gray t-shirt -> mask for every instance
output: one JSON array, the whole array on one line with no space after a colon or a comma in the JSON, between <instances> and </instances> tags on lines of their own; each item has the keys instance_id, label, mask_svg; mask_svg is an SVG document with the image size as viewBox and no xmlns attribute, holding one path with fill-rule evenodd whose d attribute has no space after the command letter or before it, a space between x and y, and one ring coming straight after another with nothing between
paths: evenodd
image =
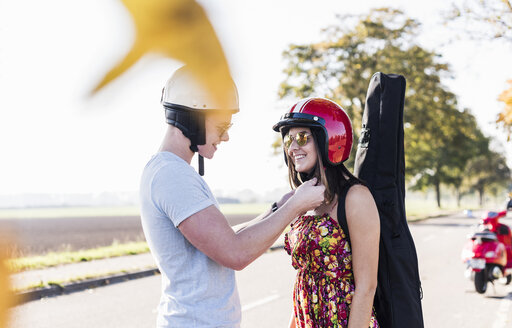
<instances>
[{"instance_id":1,"label":"gray t-shirt","mask_svg":"<svg viewBox=\"0 0 512 328\"><path fill-rule=\"evenodd\" d=\"M205 181L187 162L171 152L160 152L153 156L143 171L140 188L141 210L141 220L146 239L162 275L162 293L158 310L157 327L239 327L241 319L241 308L233 270L220 265L193 246L181 233L177 226L192 215L212 205L218 206L217 202Z\"/></svg>"}]
</instances>

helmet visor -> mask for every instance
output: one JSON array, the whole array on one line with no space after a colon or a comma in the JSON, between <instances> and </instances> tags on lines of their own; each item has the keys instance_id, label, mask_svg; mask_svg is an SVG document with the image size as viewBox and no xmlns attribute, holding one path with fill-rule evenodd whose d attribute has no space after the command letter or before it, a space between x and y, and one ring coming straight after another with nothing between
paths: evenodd
<instances>
[{"instance_id":1,"label":"helmet visor","mask_svg":"<svg viewBox=\"0 0 512 328\"><path fill-rule=\"evenodd\" d=\"M274 131L279 132L282 127L289 126L325 126L325 120L321 117L314 115L303 113L287 113L282 116L279 122L273 126Z\"/></svg>"}]
</instances>

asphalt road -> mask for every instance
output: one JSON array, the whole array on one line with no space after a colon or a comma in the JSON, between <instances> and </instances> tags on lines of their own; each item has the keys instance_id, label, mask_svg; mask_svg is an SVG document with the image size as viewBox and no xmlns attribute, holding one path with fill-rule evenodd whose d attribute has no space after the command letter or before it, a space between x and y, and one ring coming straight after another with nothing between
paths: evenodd
<instances>
[{"instance_id":1,"label":"asphalt road","mask_svg":"<svg viewBox=\"0 0 512 328\"><path fill-rule=\"evenodd\" d=\"M160 295L160 276L155 276L130 281L92 290L31 302L17 307L13 312L13 323L9 328L35 327L42 328L70 328L77 327L114 328L118 327L129 328L146 328L155 327L156 313L156 308ZM280 250L263 255L244 270L236 273L242 307L243 328L262 327L284 327L288 322L292 308L291 295L294 277L294 271L291 267L288 256L284 251Z\"/></svg>"},{"instance_id":2,"label":"asphalt road","mask_svg":"<svg viewBox=\"0 0 512 328\"><path fill-rule=\"evenodd\" d=\"M489 286L487 293L482 295L476 293L472 282L463 277L464 267L460 260L460 252L471 227L478 220L459 216L433 219L410 225L417 248L424 294L423 307L426 327L436 328L441 327L500 328L512 327L512 285L505 286L498 283L494 286ZM31 302L17 307L12 311L13 321L10 328L19 327L59 328L86 327L154 327L156 306L159 298L160 276L155 276L72 294ZM290 259L284 251L280 250L265 254L244 270L236 273L243 310L242 328L265 327L286 327L291 311L291 292L295 273L290 264ZM505 223L512 225L512 219L505 219Z\"/></svg>"},{"instance_id":3,"label":"asphalt road","mask_svg":"<svg viewBox=\"0 0 512 328\"><path fill-rule=\"evenodd\" d=\"M41 218L33 219L29 218L5 219L0 220L0 240L10 240L9 247L14 256L38 255L53 251L78 250L111 245L115 241L119 242L144 241L144 237L139 216L106 216L104 217L81 217L59 218ZM256 216L240 215L229 215L226 219L233 225L247 221Z\"/></svg>"}]
</instances>

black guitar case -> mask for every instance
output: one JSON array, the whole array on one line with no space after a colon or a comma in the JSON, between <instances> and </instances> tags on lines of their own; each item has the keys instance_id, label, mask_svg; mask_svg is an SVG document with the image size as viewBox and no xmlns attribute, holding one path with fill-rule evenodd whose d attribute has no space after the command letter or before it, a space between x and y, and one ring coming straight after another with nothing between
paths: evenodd
<instances>
[{"instance_id":1,"label":"black guitar case","mask_svg":"<svg viewBox=\"0 0 512 328\"><path fill-rule=\"evenodd\" d=\"M407 223L405 211L405 173L403 117L406 82L404 76L392 74L387 75L379 72L372 76L367 94L366 103L362 120L362 129L355 161L354 175L365 182L373 195L380 215L381 233L379 249L378 283L374 304L379 324L382 328L424 328L421 302L422 294L416 249ZM345 215L340 215L340 224L344 230L348 232Z\"/></svg>"}]
</instances>

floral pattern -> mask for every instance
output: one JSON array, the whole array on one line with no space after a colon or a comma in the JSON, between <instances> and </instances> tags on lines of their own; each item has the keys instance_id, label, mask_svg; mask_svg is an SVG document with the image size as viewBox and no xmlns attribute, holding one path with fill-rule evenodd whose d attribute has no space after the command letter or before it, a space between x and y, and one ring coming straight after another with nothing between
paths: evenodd
<instances>
[{"instance_id":1,"label":"floral pattern","mask_svg":"<svg viewBox=\"0 0 512 328\"><path fill-rule=\"evenodd\" d=\"M291 229L285 236L285 249L292 258L292 265L297 271L297 275L293 295L294 309L297 328L343 328L348 327L348 322L350 307L355 288L352 270L352 259L350 246L343 231L335 220L327 214L323 215L307 215L299 217L296 221L291 224ZM373 310L369 327L374 328L379 327Z\"/></svg>"}]
</instances>

